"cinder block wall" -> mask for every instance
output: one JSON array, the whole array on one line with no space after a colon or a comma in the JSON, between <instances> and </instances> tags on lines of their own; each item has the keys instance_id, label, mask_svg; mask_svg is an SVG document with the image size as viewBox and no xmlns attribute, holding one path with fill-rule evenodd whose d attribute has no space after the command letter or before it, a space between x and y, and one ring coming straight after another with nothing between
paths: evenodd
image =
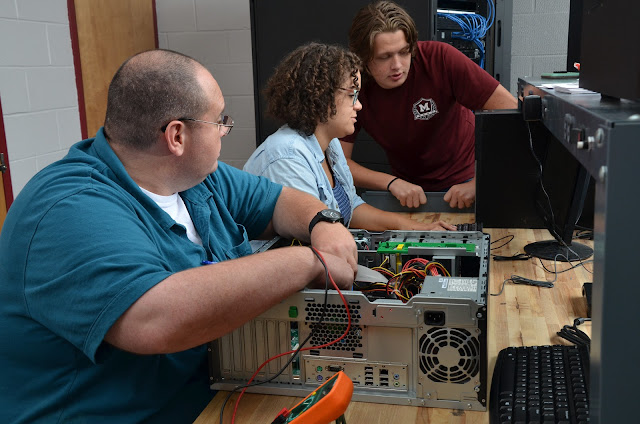
<instances>
[{"instance_id":1,"label":"cinder block wall","mask_svg":"<svg viewBox=\"0 0 640 424\"><path fill-rule=\"evenodd\" d=\"M0 99L2 106L13 192L15 196L31 177L42 168L65 155L69 147L81 137L78 105L66 0L0 0Z\"/></svg>"},{"instance_id":2,"label":"cinder block wall","mask_svg":"<svg viewBox=\"0 0 640 424\"><path fill-rule=\"evenodd\" d=\"M156 0L159 38L159 46L189 55L200 61L209 69L220 85L226 102L225 112L236 121L232 132L223 139L221 158L226 163L241 168L255 148L255 123L251 37L250 9L248 0Z\"/></svg>"},{"instance_id":3,"label":"cinder block wall","mask_svg":"<svg viewBox=\"0 0 640 424\"><path fill-rule=\"evenodd\" d=\"M80 140L81 136L66 0L0 0L0 98L3 110L14 196L36 172L63 156L71 145ZM156 0L160 47L172 49L192 56L204 63L219 82L226 100L226 112L234 118L236 124L231 134L223 139L222 160L240 169L255 147L255 130L249 0ZM511 75L511 90L514 94L517 77L565 68L567 37L569 0L514 0Z\"/></svg>"},{"instance_id":4,"label":"cinder block wall","mask_svg":"<svg viewBox=\"0 0 640 424\"><path fill-rule=\"evenodd\" d=\"M526 76L538 76L542 73L565 70L567 50L570 0L513 0L513 14L512 37L510 93L516 94L518 77Z\"/></svg>"}]
</instances>

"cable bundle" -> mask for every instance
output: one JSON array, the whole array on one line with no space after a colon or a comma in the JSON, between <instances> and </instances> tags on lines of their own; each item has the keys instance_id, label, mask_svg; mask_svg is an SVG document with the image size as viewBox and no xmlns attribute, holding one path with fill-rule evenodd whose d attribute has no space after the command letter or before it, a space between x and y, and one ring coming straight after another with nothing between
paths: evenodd
<instances>
[{"instance_id":1,"label":"cable bundle","mask_svg":"<svg viewBox=\"0 0 640 424\"><path fill-rule=\"evenodd\" d=\"M446 13L438 13L438 15L446 18L460 25L461 31L452 32L452 38L465 40L473 42L479 49L480 53L480 67L484 68L485 51L485 47L482 41L490 27L493 25L495 14L495 6L493 0L487 0L488 9L486 18L476 13L462 13L458 14Z\"/></svg>"},{"instance_id":2,"label":"cable bundle","mask_svg":"<svg viewBox=\"0 0 640 424\"><path fill-rule=\"evenodd\" d=\"M577 327L587 321L591 321L591 318L575 318L573 325L564 325L562 329L556 333L557 335L573 343L578 346L582 346L587 348L589 351L591 339L586 333L579 329Z\"/></svg>"},{"instance_id":3,"label":"cable bundle","mask_svg":"<svg viewBox=\"0 0 640 424\"><path fill-rule=\"evenodd\" d=\"M442 264L422 258L414 258L406 262L399 273L394 274L392 271L383 266L387 259L378 267L371 268L381 273L389 278L388 283L367 283L369 284L356 283L354 287L365 293L383 294L387 297L396 298L402 300L405 304L413 296L420 293L424 279L428 273L433 276L443 275L450 276L449 272Z\"/></svg>"}]
</instances>

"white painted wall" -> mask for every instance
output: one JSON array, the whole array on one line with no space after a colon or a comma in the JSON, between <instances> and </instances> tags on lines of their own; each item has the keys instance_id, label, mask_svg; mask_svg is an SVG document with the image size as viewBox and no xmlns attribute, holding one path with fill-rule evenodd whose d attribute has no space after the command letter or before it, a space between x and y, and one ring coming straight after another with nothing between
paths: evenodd
<instances>
[{"instance_id":1,"label":"white painted wall","mask_svg":"<svg viewBox=\"0 0 640 424\"><path fill-rule=\"evenodd\" d=\"M81 134L66 0L0 0L0 97L3 110L14 197L38 170L63 156L71 145L80 140ZM223 139L222 161L241 168L255 147L255 129L249 0L156 0L159 38L159 46L191 55L207 66L221 86L226 102L226 112L234 118L236 124L231 134ZM511 75L514 82L518 77L565 68L566 56L569 0L514 0L514 20Z\"/></svg>"}]
</instances>

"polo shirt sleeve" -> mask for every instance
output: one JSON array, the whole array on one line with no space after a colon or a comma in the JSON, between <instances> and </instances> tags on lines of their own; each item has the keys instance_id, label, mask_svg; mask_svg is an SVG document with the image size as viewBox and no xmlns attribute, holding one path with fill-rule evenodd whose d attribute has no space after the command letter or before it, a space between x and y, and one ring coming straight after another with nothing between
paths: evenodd
<instances>
[{"instance_id":1,"label":"polo shirt sleeve","mask_svg":"<svg viewBox=\"0 0 640 424\"><path fill-rule=\"evenodd\" d=\"M221 162L216 172L211 175L215 189L223 198L227 208L236 222L244 226L250 239L254 239L263 233L273 216L276 204L282 190L282 185L274 183L266 178L256 176L228 165Z\"/></svg>"},{"instance_id":2,"label":"polo shirt sleeve","mask_svg":"<svg viewBox=\"0 0 640 424\"><path fill-rule=\"evenodd\" d=\"M114 191L86 188L57 201L43 215L30 240L24 276L25 304L33 319L40 323L81 350L92 361L97 362L96 354L108 330L123 313L144 293L172 273L155 246L152 232L145 227L154 223L142 221L132 204ZM52 255L53 251L65 253Z\"/></svg>"}]
</instances>

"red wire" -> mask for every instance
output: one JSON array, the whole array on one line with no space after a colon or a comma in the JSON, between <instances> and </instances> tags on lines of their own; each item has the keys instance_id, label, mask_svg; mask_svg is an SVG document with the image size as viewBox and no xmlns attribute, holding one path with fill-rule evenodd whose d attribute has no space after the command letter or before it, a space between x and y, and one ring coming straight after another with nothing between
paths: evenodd
<instances>
[{"instance_id":1,"label":"red wire","mask_svg":"<svg viewBox=\"0 0 640 424\"><path fill-rule=\"evenodd\" d=\"M348 304L342 293L333 279L329 271L327 271L330 281L340 296L346 308L348 323L346 330L341 336L333 341L317 346L311 346L306 348L300 349L300 352L315 349L323 348L334 344L346 337L346 336L350 330L351 324L351 319ZM250 385L253 380L263 367L269 362L282 356L294 353L295 349L287 352L279 354L268 359L260 365L260 366L254 373L246 385ZM240 400L248 387L245 387L241 392L237 400L236 401L232 418L231 424L235 424L235 419ZM314 248L310 246L311 249L315 251L320 258L323 264L327 264L321 254Z\"/></svg>"}]
</instances>

